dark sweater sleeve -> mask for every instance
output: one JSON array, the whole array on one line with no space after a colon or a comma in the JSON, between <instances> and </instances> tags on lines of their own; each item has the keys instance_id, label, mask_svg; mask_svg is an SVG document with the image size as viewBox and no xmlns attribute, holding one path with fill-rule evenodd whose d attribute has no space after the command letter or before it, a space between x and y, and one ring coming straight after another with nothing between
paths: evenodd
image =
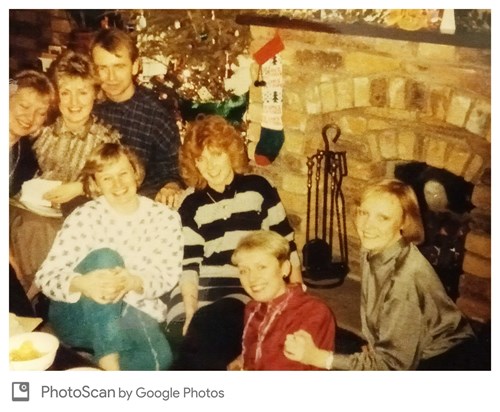
<instances>
[{"instance_id":1,"label":"dark sweater sleeve","mask_svg":"<svg viewBox=\"0 0 500 412\"><path fill-rule=\"evenodd\" d=\"M10 154L11 158L10 167L14 170L10 170L9 189L9 196L11 197L17 194L21 189L23 183L33 178L35 175L39 167L34 153L32 149L32 144L29 137L22 137L18 143L11 149ZM19 160L17 158L19 154Z\"/></svg>"}]
</instances>

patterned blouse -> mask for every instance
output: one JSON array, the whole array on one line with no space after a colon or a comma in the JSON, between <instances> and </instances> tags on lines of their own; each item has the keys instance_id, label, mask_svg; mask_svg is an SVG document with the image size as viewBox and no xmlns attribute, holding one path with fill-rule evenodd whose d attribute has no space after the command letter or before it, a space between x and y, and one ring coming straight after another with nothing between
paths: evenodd
<instances>
[{"instance_id":1,"label":"patterned blouse","mask_svg":"<svg viewBox=\"0 0 500 412\"><path fill-rule=\"evenodd\" d=\"M94 115L91 115L88 122L82 131L78 133L73 132L67 129L61 116L51 125L44 128L33 146L40 168L40 177L47 179L68 182L76 181L82 169L92 150L100 144L109 142L114 143L120 141L120 134L109 126L105 124Z\"/></svg>"}]
</instances>

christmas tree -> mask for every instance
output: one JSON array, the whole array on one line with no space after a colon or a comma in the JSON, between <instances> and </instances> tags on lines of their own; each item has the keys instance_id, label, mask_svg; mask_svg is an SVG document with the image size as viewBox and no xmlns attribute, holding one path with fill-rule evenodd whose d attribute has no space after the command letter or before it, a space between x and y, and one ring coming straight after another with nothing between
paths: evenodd
<instances>
[{"instance_id":1,"label":"christmas tree","mask_svg":"<svg viewBox=\"0 0 500 412\"><path fill-rule=\"evenodd\" d=\"M141 57L161 63L165 66L165 73L162 80L177 93L180 98L198 102L223 101L232 97L233 92L225 86L225 80L231 77L234 67L238 65L238 56L247 54L250 41L249 27L240 25L234 21L240 10L175 10L126 10L121 13L127 17L132 33L136 35Z\"/></svg>"}]
</instances>

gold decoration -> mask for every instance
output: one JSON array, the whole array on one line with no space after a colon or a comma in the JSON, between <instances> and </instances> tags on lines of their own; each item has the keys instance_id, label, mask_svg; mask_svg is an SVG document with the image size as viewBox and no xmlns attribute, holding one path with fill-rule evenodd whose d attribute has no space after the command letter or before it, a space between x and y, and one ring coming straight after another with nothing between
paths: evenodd
<instances>
[{"instance_id":1,"label":"gold decoration","mask_svg":"<svg viewBox=\"0 0 500 412\"><path fill-rule=\"evenodd\" d=\"M389 11L388 15L385 21L388 26L396 26L404 30L413 31L428 28L431 24L429 11L424 9L395 9Z\"/></svg>"}]
</instances>

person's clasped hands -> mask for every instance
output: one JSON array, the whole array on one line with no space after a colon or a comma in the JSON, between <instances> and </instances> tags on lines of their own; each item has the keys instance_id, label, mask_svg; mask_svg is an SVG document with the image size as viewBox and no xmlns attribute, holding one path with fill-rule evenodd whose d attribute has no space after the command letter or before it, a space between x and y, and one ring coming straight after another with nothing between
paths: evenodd
<instances>
[{"instance_id":1,"label":"person's clasped hands","mask_svg":"<svg viewBox=\"0 0 500 412\"><path fill-rule=\"evenodd\" d=\"M141 293L143 288L142 280L140 277L132 275L125 269L120 267L116 267L111 269L99 269L91 272L83 276L78 276L73 279L71 286L71 292L79 292L83 295L101 304L117 303L130 291Z\"/></svg>"}]
</instances>

